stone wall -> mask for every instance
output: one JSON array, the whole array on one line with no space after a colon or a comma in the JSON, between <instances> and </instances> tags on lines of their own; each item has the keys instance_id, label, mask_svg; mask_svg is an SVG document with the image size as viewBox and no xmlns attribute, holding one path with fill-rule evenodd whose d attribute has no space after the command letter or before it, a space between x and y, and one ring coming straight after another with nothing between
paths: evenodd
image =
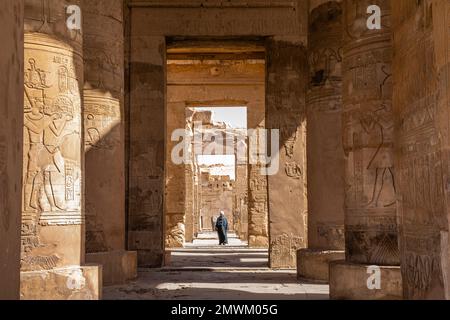
<instances>
[{"instance_id":1,"label":"stone wall","mask_svg":"<svg viewBox=\"0 0 450 320\"><path fill-rule=\"evenodd\" d=\"M1 115L0 126L0 240L0 300L19 298L20 264L20 226L21 216L22 160L23 112L22 108L23 102L23 16L24 4L22 0L16 1L7 1L3 3L0 12L0 21L2 21L2 27L0 31L0 40L3 47L0 51L0 70L2 75L0 79L0 111Z\"/></svg>"},{"instance_id":2,"label":"stone wall","mask_svg":"<svg viewBox=\"0 0 450 320\"><path fill-rule=\"evenodd\" d=\"M229 226L229 231L234 231L234 218L233 214L234 196L233 198L234 190L234 181L230 181L229 176L213 176L206 172L202 174L201 187L202 185L201 219L203 222L203 230L214 231L215 228L211 222L219 217L220 211L224 211L225 215L227 218Z\"/></svg>"},{"instance_id":3,"label":"stone wall","mask_svg":"<svg viewBox=\"0 0 450 320\"><path fill-rule=\"evenodd\" d=\"M393 1L394 39L394 106L396 137L396 160L400 231L401 267L403 279L404 298L409 299L450 299L450 275L449 244L449 182L450 166L449 149L450 143L449 114L450 67L449 36L450 2L441 0L415 2L405 0Z\"/></svg>"}]
</instances>

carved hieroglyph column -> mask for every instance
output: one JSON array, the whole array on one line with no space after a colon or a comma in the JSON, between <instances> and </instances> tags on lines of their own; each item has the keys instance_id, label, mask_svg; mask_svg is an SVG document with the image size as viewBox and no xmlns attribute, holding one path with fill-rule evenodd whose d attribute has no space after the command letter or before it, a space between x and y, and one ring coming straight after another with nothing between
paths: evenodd
<instances>
[{"instance_id":1,"label":"carved hieroglyph column","mask_svg":"<svg viewBox=\"0 0 450 320\"><path fill-rule=\"evenodd\" d=\"M80 30L70 30L65 21L70 17L66 13L67 5L80 5L80 1L35 1L25 0L25 25L24 134L23 207L22 224L21 297L25 299L98 299L101 293L101 269L97 267L84 267L84 231L83 170L82 93L83 79L82 34Z\"/></svg>"},{"instance_id":2,"label":"carved hieroglyph column","mask_svg":"<svg viewBox=\"0 0 450 320\"><path fill-rule=\"evenodd\" d=\"M394 0L393 5L394 37L394 105L396 136L396 160L400 231L401 266L403 279L404 299L450 299L449 219L450 215L450 130L449 126L450 112L449 100L450 88L450 22L450 2L443 0L412 1L404 0Z\"/></svg>"},{"instance_id":3,"label":"carved hieroglyph column","mask_svg":"<svg viewBox=\"0 0 450 320\"><path fill-rule=\"evenodd\" d=\"M248 239L248 213L247 215L248 207L247 201L248 197L248 178L247 171L248 165L240 164L236 160L236 176L234 192L234 202L235 212L237 220L235 218L235 231L237 232L239 239L247 241ZM267 217L267 210L265 214ZM267 226L267 223L264 224Z\"/></svg>"},{"instance_id":4,"label":"carved hieroglyph column","mask_svg":"<svg viewBox=\"0 0 450 320\"><path fill-rule=\"evenodd\" d=\"M160 266L163 262L164 243L163 236L163 207L165 148L165 67L165 38L161 36L138 36L131 37L130 64L130 86L129 119L130 123L129 136L130 142L128 225L128 249L138 251L138 264L144 266ZM135 24L131 23L132 32Z\"/></svg>"},{"instance_id":5,"label":"carved hieroglyph column","mask_svg":"<svg viewBox=\"0 0 450 320\"><path fill-rule=\"evenodd\" d=\"M310 68L310 75L307 99L307 119L308 133L307 137L308 175L308 249L299 250L297 258L298 277L320 280L328 280L329 262L335 260L341 260L345 258L344 250L345 246L344 231L344 155L342 143L342 38L343 34L342 21L342 7L339 2L333 1L321 5L313 10L310 15L310 20L308 46L308 57Z\"/></svg>"},{"instance_id":6,"label":"carved hieroglyph column","mask_svg":"<svg viewBox=\"0 0 450 320\"><path fill-rule=\"evenodd\" d=\"M401 298L401 280L399 267L388 267L399 265L396 213L396 189L393 157L394 127L392 107L392 49L390 19L390 0L367 1L345 0L344 6L343 115L343 137L346 165L345 231L346 253L346 262L333 263L330 272L330 292L332 298L365 298L369 299L384 298ZM367 283L367 265L376 265L382 267L382 290L369 290ZM366 9L371 5L377 5L381 8L382 30L369 30L366 23L369 17Z\"/></svg>"},{"instance_id":7,"label":"carved hieroglyph column","mask_svg":"<svg viewBox=\"0 0 450 320\"><path fill-rule=\"evenodd\" d=\"M109 0L97 1L83 0L83 28L84 70L84 126L86 181L85 195L86 211L86 261L102 264L104 284L119 284L136 276L137 266L137 253L125 251L125 170L124 139L124 55L123 0Z\"/></svg>"},{"instance_id":8,"label":"carved hieroglyph column","mask_svg":"<svg viewBox=\"0 0 450 320\"><path fill-rule=\"evenodd\" d=\"M307 80L307 65L306 48L300 40L269 39L267 45L266 123L267 129L280 129L279 160L279 170L268 176L269 221L270 239L269 255L271 268L295 268L297 250L306 247L307 241L307 210L306 187L306 106L305 99ZM249 210L249 221L251 214Z\"/></svg>"},{"instance_id":9,"label":"carved hieroglyph column","mask_svg":"<svg viewBox=\"0 0 450 320\"><path fill-rule=\"evenodd\" d=\"M269 244L268 223L267 177L266 175L261 174L262 166L255 164L248 164L248 213L247 217L248 233L248 243L250 248L267 248Z\"/></svg>"},{"instance_id":10,"label":"carved hieroglyph column","mask_svg":"<svg viewBox=\"0 0 450 320\"><path fill-rule=\"evenodd\" d=\"M22 168L23 113L22 109L23 101L23 16L24 4L22 0L3 2L0 11L0 20L2 24L0 31L0 38L2 45L0 52L0 71L2 75L0 79L0 180L0 276L0 300L10 299L19 300L20 272L20 239Z\"/></svg>"},{"instance_id":11,"label":"carved hieroglyph column","mask_svg":"<svg viewBox=\"0 0 450 320\"><path fill-rule=\"evenodd\" d=\"M185 167L185 186L186 190L185 203L185 242L192 242L194 238L194 164L186 164Z\"/></svg>"}]
</instances>

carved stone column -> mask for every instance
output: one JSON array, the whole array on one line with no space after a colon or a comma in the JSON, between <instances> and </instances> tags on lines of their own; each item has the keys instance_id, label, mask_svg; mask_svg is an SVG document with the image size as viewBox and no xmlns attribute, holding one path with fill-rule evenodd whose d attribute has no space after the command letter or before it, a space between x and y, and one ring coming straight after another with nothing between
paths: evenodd
<instances>
[{"instance_id":1,"label":"carved stone column","mask_svg":"<svg viewBox=\"0 0 450 320\"><path fill-rule=\"evenodd\" d=\"M84 116L86 183L85 195L86 207L86 262L103 264L103 275L104 285L119 284L137 276L137 252L125 251L125 165L124 142L124 49L123 0L109 0L97 1L83 0L84 68Z\"/></svg>"},{"instance_id":2,"label":"carved stone column","mask_svg":"<svg viewBox=\"0 0 450 320\"><path fill-rule=\"evenodd\" d=\"M333 299L362 299L401 298L401 279L399 269L399 258L396 215L396 189L393 156L394 128L392 106L392 55L390 5L390 0L367 1L345 0L344 7L343 114L343 138L346 166L345 222L346 262L332 262L330 270L330 294ZM366 23L369 16L366 8L375 4L381 8L382 30L369 30ZM380 290L370 290L367 285L369 275L367 268L370 264L380 267L382 281Z\"/></svg>"},{"instance_id":3,"label":"carved stone column","mask_svg":"<svg viewBox=\"0 0 450 320\"><path fill-rule=\"evenodd\" d=\"M186 190L185 207L185 242L193 242L194 238L194 171L194 164L186 164L185 167L185 186Z\"/></svg>"},{"instance_id":4,"label":"carved stone column","mask_svg":"<svg viewBox=\"0 0 450 320\"><path fill-rule=\"evenodd\" d=\"M297 265L298 277L303 278L328 281L329 277L329 261L345 259L344 220L344 155L342 143L342 38L343 34L342 21L342 7L339 2L333 1L317 6L310 14L308 59L310 66L310 77L307 98L307 119L308 133L307 137L308 175L308 248L299 250L297 256Z\"/></svg>"},{"instance_id":5,"label":"carved stone column","mask_svg":"<svg viewBox=\"0 0 450 320\"><path fill-rule=\"evenodd\" d=\"M267 212L268 212L267 189L267 176L261 174L262 166L254 164L248 164L248 223L248 243L250 248L267 248L269 244L268 223L268 217Z\"/></svg>"},{"instance_id":6,"label":"carved stone column","mask_svg":"<svg viewBox=\"0 0 450 320\"><path fill-rule=\"evenodd\" d=\"M164 178L165 112L165 38L161 36L130 37L131 44L130 67L130 98L129 111L130 131L129 135L130 151L129 176L128 249L138 251L138 265L143 266L162 266L164 256L163 223L164 216L163 211Z\"/></svg>"},{"instance_id":7,"label":"carved stone column","mask_svg":"<svg viewBox=\"0 0 450 320\"><path fill-rule=\"evenodd\" d=\"M280 133L279 156L279 170L274 170L268 177L268 191L270 244L269 251L271 268L295 268L297 250L307 246L307 208L306 185L306 91L307 67L306 48L300 39L269 39L267 47L266 122L267 129L278 129ZM251 211L249 211L249 223L251 223Z\"/></svg>"},{"instance_id":8,"label":"carved stone column","mask_svg":"<svg viewBox=\"0 0 450 320\"><path fill-rule=\"evenodd\" d=\"M24 5L23 0L3 2L0 11L0 20L2 24L0 31L0 39L2 46L0 53L0 71L2 75L0 79L0 180L0 251L1 255L0 272L0 300L12 299L19 300L20 274L20 238L22 171L23 115L22 107L23 103L23 15Z\"/></svg>"},{"instance_id":9,"label":"carved stone column","mask_svg":"<svg viewBox=\"0 0 450 320\"><path fill-rule=\"evenodd\" d=\"M81 30L68 30L66 10L68 5L80 5L79 1L49 0L35 1L25 0L25 69L24 90L25 94L24 111L24 160L23 172L24 182L23 191L21 285L21 299L98 299L101 295L101 268L92 266L84 266L84 251L84 177L82 117L83 62Z\"/></svg>"},{"instance_id":10,"label":"carved stone column","mask_svg":"<svg viewBox=\"0 0 450 320\"><path fill-rule=\"evenodd\" d=\"M236 177L234 193L234 205L235 209L234 212L236 213L237 219L235 219L235 230L239 238L246 241L248 240L248 213L247 215L248 206L247 202L248 196L248 176L247 171L248 165L240 164L236 160ZM267 226L267 223L264 224ZM267 215L267 213L264 214Z\"/></svg>"},{"instance_id":11,"label":"carved stone column","mask_svg":"<svg viewBox=\"0 0 450 320\"><path fill-rule=\"evenodd\" d=\"M396 137L396 156L400 233L400 250L404 299L450 299L450 260L449 256L450 186L450 130L449 126L450 112L449 100L450 88L450 30L450 1L434 0L420 1L394 0L393 5L394 35L394 106Z\"/></svg>"}]
</instances>

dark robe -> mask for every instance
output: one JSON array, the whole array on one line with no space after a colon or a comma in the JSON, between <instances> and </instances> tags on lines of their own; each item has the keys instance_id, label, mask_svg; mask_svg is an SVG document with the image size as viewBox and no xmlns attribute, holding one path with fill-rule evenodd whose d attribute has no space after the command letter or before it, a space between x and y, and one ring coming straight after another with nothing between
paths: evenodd
<instances>
[{"instance_id":1,"label":"dark robe","mask_svg":"<svg viewBox=\"0 0 450 320\"><path fill-rule=\"evenodd\" d=\"M219 239L219 245L223 245L228 244L227 234L228 228L228 222L226 218L226 217L219 216L217 219L216 224L216 229L218 233Z\"/></svg>"}]
</instances>

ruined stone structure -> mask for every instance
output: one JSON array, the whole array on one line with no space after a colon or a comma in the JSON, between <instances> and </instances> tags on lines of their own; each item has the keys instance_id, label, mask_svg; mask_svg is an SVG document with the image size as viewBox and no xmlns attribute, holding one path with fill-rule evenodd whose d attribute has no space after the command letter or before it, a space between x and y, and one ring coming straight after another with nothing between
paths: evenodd
<instances>
[{"instance_id":1,"label":"ruined stone structure","mask_svg":"<svg viewBox=\"0 0 450 320\"><path fill-rule=\"evenodd\" d=\"M269 248L268 266L273 269L296 269L301 278L329 281L331 299L450 299L449 217L450 133L449 78L450 4L448 0L309 0L280 1L210 0L168 1L146 0L7 0L0 9L2 49L0 53L0 218L0 299L101 299L103 285L121 283L136 276L137 267L160 267L168 264L166 252L195 240L217 208L226 209L233 230L253 248ZM195 130L195 121L234 137L228 153L237 157L243 147L245 163L235 162L236 181L214 191L205 182L223 185L224 178L207 177L194 152L208 148L204 142L189 142L185 146L191 153L180 162L173 162L172 153L184 137L194 138L203 132ZM224 124L213 124L209 112L195 112L198 107L247 107L247 129L234 132ZM368 7L381 8L381 29L370 28ZM367 279L374 268L381 272L381 289L370 290ZM76 28L78 6L84 23ZM180 137L171 137L176 128L185 133ZM270 130L264 142L264 129ZM229 205L219 203L222 196ZM247 137L246 130L257 134Z\"/></svg>"},{"instance_id":2,"label":"ruined stone structure","mask_svg":"<svg viewBox=\"0 0 450 320\"><path fill-rule=\"evenodd\" d=\"M230 180L229 176L212 176L207 172L202 173L201 186L201 210L200 214L203 230L209 230L214 231L215 229L211 222L218 217L220 211L224 211L228 221L230 231L234 231L233 201L234 182Z\"/></svg>"}]
</instances>

